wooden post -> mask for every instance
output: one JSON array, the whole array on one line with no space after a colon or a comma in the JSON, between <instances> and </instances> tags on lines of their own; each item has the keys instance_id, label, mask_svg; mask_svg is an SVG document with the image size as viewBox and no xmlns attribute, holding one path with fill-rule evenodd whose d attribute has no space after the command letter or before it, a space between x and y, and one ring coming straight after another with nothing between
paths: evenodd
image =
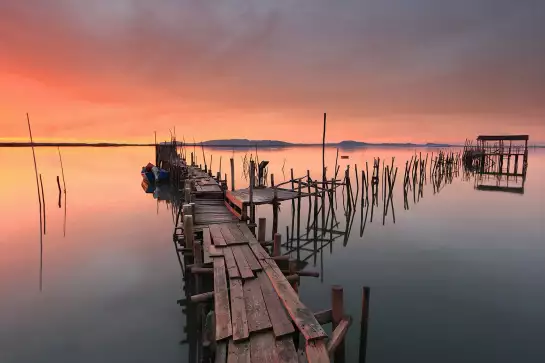
<instances>
[{"instance_id":1,"label":"wooden post","mask_svg":"<svg viewBox=\"0 0 545 363\"><path fill-rule=\"evenodd\" d=\"M216 175L216 179L219 183L221 180L221 173L218 171Z\"/></svg>"},{"instance_id":2,"label":"wooden post","mask_svg":"<svg viewBox=\"0 0 545 363\"><path fill-rule=\"evenodd\" d=\"M250 217L250 221L255 232L255 207L253 199L253 195L255 180L255 161L251 160L250 163L250 178L249 195Z\"/></svg>"},{"instance_id":3,"label":"wooden post","mask_svg":"<svg viewBox=\"0 0 545 363\"><path fill-rule=\"evenodd\" d=\"M342 320L344 316L344 306L343 287L336 285L332 287L331 295L332 299L332 331L336 330L335 329ZM345 354L345 345L343 341L334 352L334 362L343 362Z\"/></svg>"},{"instance_id":4,"label":"wooden post","mask_svg":"<svg viewBox=\"0 0 545 363\"><path fill-rule=\"evenodd\" d=\"M359 363L365 363L366 359L367 336L368 324L369 309L370 295L370 287L363 287L362 306L362 311L360 331L360 335L359 358Z\"/></svg>"},{"instance_id":5,"label":"wooden post","mask_svg":"<svg viewBox=\"0 0 545 363\"><path fill-rule=\"evenodd\" d=\"M203 260L202 253L202 247L200 243L196 242L193 246L193 250L194 264L197 265L202 265ZM195 291L193 291L197 294L200 293L201 287L201 279L198 273L193 275L195 275Z\"/></svg>"},{"instance_id":6,"label":"wooden post","mask_svg":"<svg viewBox=\"0 0 545 363\"><path fill-rule=\"evenodd\" d=\"M191 212L190 214L194 216L195 216L195 208L196 204L193 202L191 202L189 203Z\"/></svg>"},{"instance_id":7,"label":"wooden post","mask_svg":"<svg viewBox=\"0 0 545 363\"><path fill-rule=\"evenodd\" d=\"M231 190L234 191L235 189L235 183L234 166L234 159L232 158L230 158L230 162L231 180Z\"/></svg>"},{"instance_id":8,"label":"wooden post","mask_svg":"<svg viewBox=\"0 0 545 363\"><path fill-rule=\"evenodd\" d=\"M266 228L266 218L259 218L258 223L258 242L265 242Z\"/></svg>"},{"instance_id":9,"label":"wooden post","mask_svg":"<svg viewBox=\"0 0 545 363\"><path fill-rule=\"evenodd\" d=\"M279 233L275 233L277 234L274 234L273 251L273 256L280 256L281 254L281 236Z\"/></svg>"},{"instance_id":10,"label":"wooden post","mask_svg":"<svg viewBox=\"0 0 545 363\"><path fill-rule=\"evenodd\" d=\"M188 248L193 248L194 237L193 220L193 216L191 215L184 215L184 225L185 247Z\"/></svg>"},{"instance_id":11,"label":"wooden post","mask_svg":"<svg viewBox=\"0 0 545 363\"><path fill-rule=\"evenodd\" d=\"M190 203L185 203L182 208L184 216L187 215L193 215L192 208Z\"/></svg>"},{"instance_id":12,"label":"wooden post","mask_svg":"<svg viewBox=\"0 0 545 363\"><path fill-rule=\"evenodd\" d=\"M191 187L189 186L187 187L185 187L184 201L187 203L189 203L191 198Z\"/></svg>"},{"instance_id":13,"label":"wooden post","mask_svg":"<svg viewBox=\"0 0 545 363\"><path fill-rule=\"evenodd\" d=\"M274 174L271 174L271 187L273 188L274 192L272 205L273 211L273 218L272 233L274 239L274 235L278 232L278 214L279 204L277 196L277 190L275 187L274 178Z\"/></svg>"}]
</instances>

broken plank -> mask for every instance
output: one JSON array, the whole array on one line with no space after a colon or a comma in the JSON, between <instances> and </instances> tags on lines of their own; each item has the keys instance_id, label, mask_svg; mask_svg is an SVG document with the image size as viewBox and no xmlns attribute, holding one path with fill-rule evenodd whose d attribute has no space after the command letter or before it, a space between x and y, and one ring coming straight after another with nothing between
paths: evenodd
<instances>
[{"instance_id":1,"label":"broken plank","mask_svg":"<svg viewBox=\"0 0 545 363\"><path fill-rule=\"evenodd\" d=\"M240 278L241 276L238 269L234 256L231 250L231 248L223 248L222 251L225 258L225 264L226 264L230 280L231 279L236 278Z\"/></svg>"},{"instance_id":2,"label":"broken plank","mask_svg":"<svg viewBox=\"0 0 545 363\"><path fill-rule=\"evenodd\" d=\"M273 326L274 335L277 338L293 333L295 330L292 323L283 306L268 277L265 273L258 272L257 275L270 319Z\"/></svg>"},{"instance_id":3,"label":"broken plank","mask_svg":"<svg viewBox=\"0 0 545 363\"><path fill-rule=\"evenodd\" d=\"M240 247L242 246L234 246L230 248L235 258L241 277L244 279L254 278L254 275L252 270L249 265L241 248Z\"/></svg>"},{"instance_id":4,"label":"broken plank","mask_svg":"<svg viewBox=\"0 0 545 363\"><path fill-rule=\"evenodd\" d=\"M261 265L258 261L256 257L251 249L248 245L242 245L240 247L250 267L253 271L259 271L263 270Z\"/></svg>"},{"instance_id":5,"label":"broken plank","mask_svg":"<svg viewBox=\"0 0 545 363\"><path fill-rule=\"evenodd\" d=\"M286 337L275 341L275 350L276 362L289 363L298 363L298 356L292 337Z\"/></svg>"},{"instance_id":6,"label":"broken plank","mask_svg":"<svg viewBox=\"0 0 545 363\"><path fill-rule=\"evenodd\" d=\"M221 249L217 249L214 245L210 246L208 251L211 258L212 257L219 257L223 256L223 252L222 254Z\"/></svg>"},{"instance_id":7,"label":"broken plank","mask_svg":"<svg viewBox=\"0 0 545 363\"><path fill-rule=\"evenodd\" d=\"M244 291L244 296L249 332L256 332L268 329L272 327L265 302L262 293L259 281L257 279L245 280L243 287Z\"/></svg>"},{"instance_id":8,"label":"broken plank","mask_svg":"<svg viewBox=\"0 0 545 363\"><path fill-rule=\"evenodd\" d=\"M262 333L253 335L250 339L251 355L252 362L267 363L275 363L275 341L274 337L271 332Z\"/></svg>"},{"instance_id":9,"label":"broken plank","mask_svg":"<svg viewBox=\"0 0 545 363\"><path fill-rule=\"evenodd\" d=\"M333 332L329 341L327 345L327 350L329 354L332 354L342 342L344 339L351 323L351 318L347 316L342 319Z\"/></svg>"},{"instance_id":10,"label":"broken plank","mask_svg":"<svg viewBox=\"0 0 545 363\"><path fill-rule=\"evenodd\" d=\"M288 313L307 341L327 337L325 332L310 310L300 301L298 296L286 278L272 259L265 259L260 261L274 289L282 302Z\"/></svg>"},{"instance_id":11,"label":"broken plank","mask_svg":"<svg viewBox=\"0 0 545 363\"><path fill-rule=\"evenodd\" d=\"M231 309L232 320L233 340L238 341L246 339L249 337L249 333L246 312L244 297L242 284L242 280L234 279L230 281Z\"/></svg>"},{"instance_id":12,"label":"broken plank","mask_svg":"<svg viewBox=\"0 0 545 363\"><path fill-rule=\"evenodd\" d=\"M210 224L209 227L212 238L214 245L219 246L225 246L226 244L225 240L222 235L220 225L216 224Z\"/></svg>"},{"instance_id":13,"label":"broken plank","mask_svg":"<svg viewBox=\"0 0 545 363\"><path fill-rule=\"evenodd\" d=\"M227 363L251 363L250 342L245 342L235 343L232 339L229 343L229 350Z\"/></svg>"},{"instance_id":14,"label":"broken plank","mask_svg":"<svg viewBox=\"0 0 545 363\"><path fill-rule=\"evenodd\" d=\"M216 334L216 340L219 341L227 338L232 335L232 330L228 289L225 271L225 262L223 258L216 258L213 260L214 268L214 299Z\"/></svg>"},{"instance_id":15,"label":"broken plank","mask_svg":"<svg viewBox=\"0 0 545 363\"><path fill-rule=\"evenodd\" d=\"M212 245L210 233L209 228L203 228L203 243L204 247L203 252L203 263L206 264L212 262L210 255L209 250Z\"/></svg>"},{"instance_id":16,"label":"broken plank","mask_svg":"<svg viewBox=\"0 0 545 363\"><path fill-rule=\"evenodd\" d=\"M330 361L327 350L325 344L324 340L319 340L306 343L306 351L307 359L309 363L330 363Z\"/></svg>"}]
</instances>

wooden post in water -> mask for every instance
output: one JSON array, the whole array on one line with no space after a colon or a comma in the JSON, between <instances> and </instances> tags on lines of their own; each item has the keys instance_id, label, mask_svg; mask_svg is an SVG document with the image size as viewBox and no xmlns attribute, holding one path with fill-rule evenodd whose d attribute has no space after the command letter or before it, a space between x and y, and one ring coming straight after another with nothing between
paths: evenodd
<instances>
[{"instance_id":1,"label":"wooden post in water","mask_svg":"<svg viewBox=\"0 0 545 363\"><path fill-rule=\"evenodd\" d=\"M253 199L253 195L255 182L255 161L251 160L250 163L250 171L249 169L250 175L249 195L250 217L250 222L252 226L254 232L255 234L255 207Z\"/></svg>"},{"instance_id":2,"label":"wooden post in water","mask_svg":"<svg viewBox=\"0 0 545 363\"><path fill-rule=\"evenodd\" d=\"M272 186L274 192L272 204L273 212L273 218L272 233L274 239L274 235L278 232L278 214L279 204L277 194L277 190L275 187L274 174L271 174L271 188Z\"/></svg>"},{"instance_id":3,"label":"wooden post in water","mask_svg":"<svg viewBox=\"0 0 545 363\"><path fill-rule=\"evenodd\" d=\"M258 242L265 242L266 230L266 218L259 218L258 221Z\"/></svg>"},{"instance_id":4,"label":"wooden post in water","mask_svg":"<svg viewBox=\"0 0 545 363\"><path fill-rule=\"evenodd\" d=\"M235 184L234 163L234 159L232 158L230 158L230 163L231 181L231 190L234 191L235 189Z\"/></svg>"},{"instance_id":5,"label":"wooden post in water","mask_svg":"<svg viewBox=\"0 0 545 363\"><path fill-rule=\"evenodd\" d=\"M279 233L275 233L277 234L274 234L273 251L273 256L280 256L281 254L281 236Z\"/></svg>"},{"instance_id":6,"label":"wooden post in water","mask_svg":"<svg viewBox=\"0 0 545 363\"><path fill-rule=\"evenodd\" d=\"M359 358L359 363L365 363L366 361L367 334L368 326L369 307L370 297L370 287L363 287L362 306L362 311L360 327L360 335Z\"/></svg>"},{"instance_id":7,"label":"wooden post in water","mask_svg":"<svg viewBox=\"0 0 545 363\"><path fill-rule=\"evenodd\" d=\"M191 215L184 215L183 223L184 223L185 248L189 248L191 249L193 248L194 236L193 216Z\"/></svg>"},{"instance_id":8,"label":"wooden post in water","mask_svg":"<svg viewBox=\"0 0 545 363\"><path fill-rule=\"evenodd\" d=\"M344 306L343 287L336 285L332 287L331 295L332 299L332 331L334 331L338 325L342 320L344 316ZM334 362L343 362L345 354L345 346L343 341L334 352Z\"/></svg>"}]
</instances>

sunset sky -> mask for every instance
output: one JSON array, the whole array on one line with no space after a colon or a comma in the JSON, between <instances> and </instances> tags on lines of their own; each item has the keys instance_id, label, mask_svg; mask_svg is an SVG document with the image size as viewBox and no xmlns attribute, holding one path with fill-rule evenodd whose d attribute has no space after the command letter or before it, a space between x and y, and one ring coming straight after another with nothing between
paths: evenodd
<instances>
[{"instance_id":1,"label":"sunset sky","mask_svg":"<svg viewBox=\"0 0 545 363\"><path fill-rule=\"evenodd\" d=\"M29 112L36 141L103 141L152 142L154 129L163 140L172 126L189 141L228 138L277 139L288 141L320 142L323 111L328 113L328 141L351 139L373 142L458 142L479 134L528 133L533 141L545 141L545 0L454 0L347 0L235 1L25 0L0 0L0 141L27 141L25 112Z\"/></svg>"}]
</instances>

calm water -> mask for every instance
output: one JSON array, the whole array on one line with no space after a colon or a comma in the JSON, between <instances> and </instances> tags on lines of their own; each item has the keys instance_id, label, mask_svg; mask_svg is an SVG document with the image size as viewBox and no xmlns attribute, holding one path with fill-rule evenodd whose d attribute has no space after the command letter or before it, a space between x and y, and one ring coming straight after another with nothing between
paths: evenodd
<instances>
[{"instance_id":1,"label":"calm water","mask_svg":"<svg viewBox=\"0 0 545 363\"><path fill-rule=\"evenodd\" d=\"M404 210L402 180L405 163L415 152L408 149L365 149L340 152L351 157L340 161L342 171L347 163L362 165L376 157L391 159L394 155L399 169L394 195L396 222L390 213L382 224L382 202L361 236L359 203L347 243L340 238L315 256L301 251L301 258L308 257L309 269L321 271L321 278L303 278L300 291L303 301L315 311L330 307L330 285L338 284L344 287L346 312L355 318L347 343L347 362L357 362L362 285L372 287L367 362L544 362L543 327L545 323L545 151L531 151L524 195L476 190L473 181L462 181L462 175L435 194L431 184L425 185L423 198L415 204L410 194L408 210ZM53 148L37 148L38 167L43 175L47 214L47 233L44 239L42 288L40 292L40 260L38 208L31 150L0 148L0 161L6 171L2 180L0 218L0 362L187 362L184 327L186 320L175 300L182 297L182 278L172 245L172 216L167 204L142 191L140 167L155 158L151 148L62 148L67 187L66 237L63 237L63 209L58 209L56 176L61 174L57 151ZM321 149L296 148L285 150L258 151L260 160L268 160L277 183L288 178L292 167L296 178L305 175L307 169L318 178L321 167ZM221 155L224 174L232 151L205 150L214 155L212 168L217 171ZM286 224L291 227L291 202L282 203L279 230L284 234ZM237 188L246 186L241 169L244 152L235 152ZM333 170L335 149L327 149L327 163ZM308 201L302 202L302 225L306 228ZM259 207L257 214L270 220L270 207ZM339 230L346 225L339 198Z\"/></svg>"}]
</instances>

